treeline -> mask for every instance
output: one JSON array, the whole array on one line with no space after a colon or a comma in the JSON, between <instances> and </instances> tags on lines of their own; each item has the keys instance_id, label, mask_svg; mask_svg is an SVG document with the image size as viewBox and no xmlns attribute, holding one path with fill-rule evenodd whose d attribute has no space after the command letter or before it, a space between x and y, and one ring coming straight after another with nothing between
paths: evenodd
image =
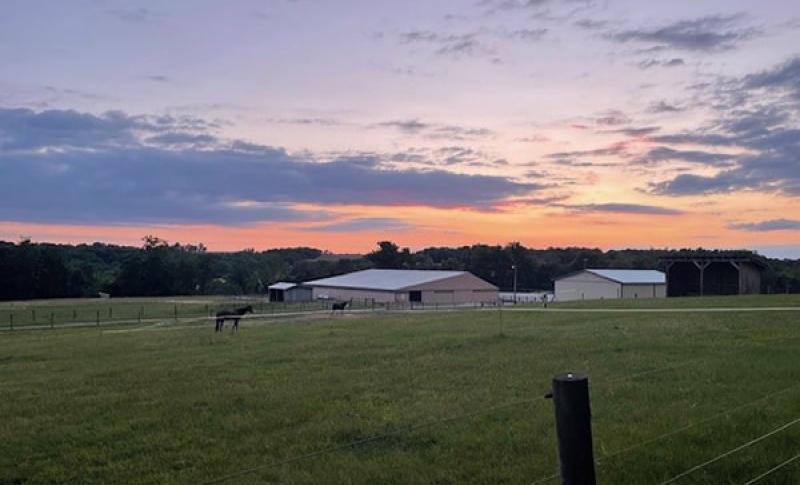
<instances>
[{"instance_id":1,"label":"treeline","mask_svg":"<svg viewBox=\"0 0 800 485\"><path fill-rule=\"evenodd\" d=\"M22 242L0 242L0 300L97 296L100 291L116 296L148 296L265 293L268 285L277 281L304 281L372 267L389 268L466 270L503 288L511 288L515 266L520 290L552 289L552 277L586 267L659 268L661 256L675 252L667 250L602 250L576 247L564 248L530 249L516 243L500 246L477 245L454 248L434 247L413 252L387 241L381 242L376 250L362 257L341 257L308 247L273 249L264 251L246 250L228 253L209 252L203 245L172 244L153 236L146 236L141 247L120 246L99 243L74 245ZM762 284L764 292L800 292L800 260L772 260L763 275Z\"/></svg>"}]
</instances>

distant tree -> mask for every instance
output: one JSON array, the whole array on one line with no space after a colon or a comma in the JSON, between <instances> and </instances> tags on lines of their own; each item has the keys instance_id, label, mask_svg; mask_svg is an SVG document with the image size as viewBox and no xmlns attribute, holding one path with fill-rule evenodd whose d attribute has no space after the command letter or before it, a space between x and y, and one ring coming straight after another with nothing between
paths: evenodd
<instances>
[{"instance_id":1,"label":"distant tree","mask_svg":"<svg viewBox=\"0 0 800 485\"><path fill-rule=\"evenodd\" d=\"M367 259L371 261L377 268L390 269L395 269L405 267L411 260L409 248L404 248L401 252L397 245L390 241L382 241L377 243L379 247L377 250L372 252L367 255Z\"/></svg>"},{"instance_id":2,"label":"distant tree","mask_svg":"<svg viewBox=\"0 0 800 485\"><path fill-rule=\"evenodd\" d=\"M504 289L510 289L513 281L513 266L517 266L519 289L552 289L552 278L585 267L658 268L660 256L698 250L631 249L603 251L599 249L578 247L530 249L515 241L504 246L479 245L455 247L432 247L413 252L390 241L380 241L377 249L364 257L337 259L313 247L284 248L261 251L250 250L228 253L209 252L202 243L195 245L170 244L157 236L148 235L143 238L141 247L121 246L101 243L72 245L35 243L26 238L17 242L0 242L0 296L2 300L96 295L99 290L116 296L263 293L267 285L279 280L305 281L372 267L467 270ZM762 287L765 292L800 292L800 260L769 259L762 276Z\"/></svg>"}]
</instances>

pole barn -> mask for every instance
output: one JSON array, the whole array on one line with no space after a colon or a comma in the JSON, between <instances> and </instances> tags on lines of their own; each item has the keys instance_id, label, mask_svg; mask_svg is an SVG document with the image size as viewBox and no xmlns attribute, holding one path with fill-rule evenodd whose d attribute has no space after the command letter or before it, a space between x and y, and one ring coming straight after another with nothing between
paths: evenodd
<instances>
[{"instance_id":1,"label":"pole barn","mask_svg":"<svg viewBox=\"0 0 800 485\"><path fill-rule=\"evenodd\" d=\"M585 300L595 299L656 298L666 298L666 277L664 273L654 270L606 269L585 269L558 277L554 281L554 297L556 301Z\"/></svg>"},{"instance_id":2,"label":"pole barn","mask_svg":"<svg viewBox=\"0 0 800 485\"><path fill-rule=\"evenodd\" d=\"M459 271L380 269L369 269L332 277L306 282L304 286L312 288L314 299L350 300L380 303L409 303L454 305L470 303L484 303L495 304L499 297L498 288L468 272Z\"/></svg>"}]
</instances>

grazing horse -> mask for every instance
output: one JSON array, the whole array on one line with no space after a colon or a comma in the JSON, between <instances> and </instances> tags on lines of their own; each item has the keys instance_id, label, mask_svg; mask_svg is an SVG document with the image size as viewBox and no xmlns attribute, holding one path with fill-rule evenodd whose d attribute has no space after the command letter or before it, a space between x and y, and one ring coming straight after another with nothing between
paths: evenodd
<instances>
[{"instance_id":1,"label":"grazing horse","mask_svg":"<svg viewBox=\"0 0 800 485\"><path fill-rule=\"evenodd\" d=\"M233 320L233 324L232 331L238 331L239 321L242 316L247 313L253 313L253 309L251 305L246 306L230 310L223 310L216 313L216 323L215 332L222 332L223 330L225 320Z\"/></svg>"},{"instance_id":2,"label":"grazing horse","mask_svg":"<svg viewBox=\"0 0 800 485\"><path fill-rule=\"evenodd\" d=\"M352 297L349 301L337 302L332 304L332 310L331 315L333 315L338 309L342 314L344 311L347 307L352 305Z\"/></svg>"}]
</instances>

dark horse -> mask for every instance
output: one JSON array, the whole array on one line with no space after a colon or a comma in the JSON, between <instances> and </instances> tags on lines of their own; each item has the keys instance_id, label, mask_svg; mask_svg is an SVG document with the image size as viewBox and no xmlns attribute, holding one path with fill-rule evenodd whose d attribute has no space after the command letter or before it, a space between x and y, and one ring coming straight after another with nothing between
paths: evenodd
<instances>
[{"instance_id":1,"label":"dark horse","mask_svg":"<svg viewBox=\"0 0 800 485\"><path fill-rule=\"evenodd\" d=\"M246 306L230 310L223 310L216 313L216 323L215 332L222 332L223 330L225 320L233 320L233 324L232 331L238 331L239 321L242 316L247 313L253 313L253 309L251 305Z\"/></svg>"},{"instance_id":2,"label":"dark horse","mask_svg":"<svg viewBox=\"0 0 800 485\"><path fill-rule=\"evenodd\" d=\"M337 302L332 304L332 310L331 315L333 315L338 309L342 314L347 307L352 305L352 297L349 301Z\"/></svg>"}]
</instances>

